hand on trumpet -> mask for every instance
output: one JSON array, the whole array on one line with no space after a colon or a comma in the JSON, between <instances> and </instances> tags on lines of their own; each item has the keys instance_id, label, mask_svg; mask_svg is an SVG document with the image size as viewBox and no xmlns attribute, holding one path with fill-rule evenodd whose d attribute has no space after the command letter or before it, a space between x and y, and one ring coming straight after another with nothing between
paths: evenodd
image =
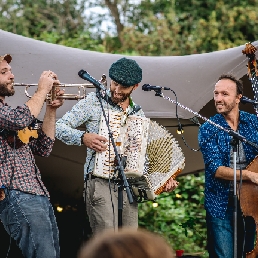
<instances>
[{"instance_id":1,"label":"hand on trumpet","mask_svg":"<svg viewBox=\"0 0 258 258\"><path fill-rule=\"evenodd\" d=\"M60 81L58 80L57 75L53 72L49 70L50 71L45 71L42 73L38 83L38 91L41 91L45 93L46 95L53 90L54 92L54 99L50 100L48 98L47 105L54 108L57 108L63 105L64 100L56 97L61 96L64 94L64 90L60 90L60 88L54 85L60 85ZM51 95L52 97L53 93L53 91ZM55 86L54 88L52 87Z\"/></svg>"},{"instance_id":2,"label":"hand on trumpet","mask_svg":"<svg viewBox=\"0 0 258 258\"><path fill-rule=\"evenodd\" d=\"M41 75L38 84L38 91L40 92L44 92L45 94L49 93L53 86L54 85L59 85L60 83L60 82L57 77L57 75L53 72L49 70L50 71L44 71Z\"/></svg>"},{"instance_id":3,"label":"hand on trumpet","mask_svg":"<svg viewBox=\"0 0 258 258\"><path fill-rule=\"evenodd\" d=\"M64 99L56 98L56 99L52 101L52 102L47 105L50 106L54 108L58 108L63 105L64 101ZM57 98L58 96L62 96L63 95L65 91L60 89L61 88L57 87L55 89Z\"/></svg>"}]
</instances>

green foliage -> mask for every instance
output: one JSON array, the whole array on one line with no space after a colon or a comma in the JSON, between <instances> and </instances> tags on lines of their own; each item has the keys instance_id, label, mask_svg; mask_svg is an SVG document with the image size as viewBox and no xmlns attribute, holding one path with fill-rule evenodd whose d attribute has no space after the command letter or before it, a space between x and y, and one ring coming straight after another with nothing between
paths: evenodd
<instances>
[{"instance_id":1,"label":"green foliage","mask_svg":"<svg viewBox=\"0 0 258 258\"><path fill-rule=\"evenodd\" d=\"M164 193L158 196L155 202L157 202L158 206L153 208L153 202L148 201L139 205L139 225L151 231L156 232L164 236L174 249L183 249L186 253L200 252L204 253L206 248L206 232L205 211L203 206L204 176L204 172L199 175L189 175L180 177L177 179L180 184L172 193Z\"/></svg>"},{"instance_id":2,"label":"green foliage","mask_svg":"<svg viewBox=\"0 0 258 258\"><path fill-rule=\"evenodd\" d=\"M74 35L74 33L83 31L85 25L83 15L84 10L83 5L80 5L78 0L47 0L49 1L41 0L21 0L17 1L11 0L1 1L0 11L0 28L17 34L34 38L38 38L44 32L54 32L65 35L68 37Z\"/></svg>"},{"instance_id":3,"label":"green foliage","mask_svg":"<svg viewBox=\"0 0 258 258\"><path fill-rule=\"evenodd\" d=\"M37 38L38 40L42 40L47 42L50 43L64 45L68 47L78 48L86 50L89 50L101 52L105 52L105 48L100 39L93 39L90 34L89 32L84 32L78 35L79 34L74 34L73 37L67 37L61 34L59 34L55 32L42 32Z\"/></svg>"},{"instance_id":4,"label":"green foliage","mask_svg":"<svg viewBox=\"0 0 258 258\"><path fill-rule=\"evenodd\" d=\"M258 0L234 0L230 1L220 0L216 1L210 0L144 0L135 2L128 0L87 0L83 1L77 0L40 0L36 1L30 0L6 0L1 2L0 11L0 28L18 34L58 44L111 53L121 53L150 56L185 55L215 51L237 46L257 39L258 31ZM90 14L86 10L93 7L103 7L107 12L97 12ZM114 24L106 32L102 30L101 26L106 20Z\"/></svg>"},{"instance_id":5,"label":"green foliage","mask_svg":"<svg viewBox=\"0 0 258 258\"><path fill-rule=\"evenodd\" d=\"M127 21L119 38L122 38L122 46L119 51L134 51L142 55L150 55L154 56L165 55L183 55L216 51L237 46L257 39L258 29L258 0L240 1L242 0L227 1L221 0L217 1L209 0L159 0L155 1L149 0L142 0L133 10L131 15L127 16ZM108 48L113 51L112 46Z\"/></svg>"}]
</instances>

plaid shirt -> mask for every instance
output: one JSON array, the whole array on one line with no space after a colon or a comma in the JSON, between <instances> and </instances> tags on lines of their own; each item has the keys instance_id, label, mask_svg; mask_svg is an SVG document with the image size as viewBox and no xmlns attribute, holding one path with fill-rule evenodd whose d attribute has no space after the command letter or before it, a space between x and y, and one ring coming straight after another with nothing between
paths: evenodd
<instances>
[{"instance_id":1,"label":"plaid shirt","mask_svg":"<svg viewBox=\"0 0 258 258\"><path fill-rule=\"evenodd\" d=\"M54 140L46 136L42 130L38 130L38 138L19 148L15 149L9 146L5 136L0 134L0 186L9 187L12 189L16 189L21 191L39 195L45 195L49 197L49 194L41 179L41 176L38 168L35 163L34 154L44 157L49 156L53 146ZM0 130L5 129L11 131L17 131L30 125L35 118L31 114L29 109L26 105L20 106L14 109L0 101Z\"/></svg>"},{"instance_id":2,"label":"plaid shirt","mask_svg":"<svg viewBox=\"0 0 258 258\"><path fill-rule=\"evenodd\" d=\"M81 100L73 106L72 110L67 112L62 118L57 121L56 126L56 138L57 138L68 145L81 145L81 137L84 132L75 128L83 124L87 125L86 126L87 132L99 134L99 130L102 111L100 104L95 92L90 92L86 98ZM84 176L94 170L95 156L95 151L87 147L87 151L86 162L84 168ZM124 111L121 107L117 105L109 105L106 101L102 100L103 106L106 109L117 111ZM130 114L136 105L130 98L130 104L128 108L126 113ZM144 116L142 109L141 109L134 115ZM110 97L110 90L106 92Z\"/></svg>"},{"instance_id":3,"label":"plaid shirt","mask_svg":"<svg viewBox=\"0 0 258 258\"><path fill-rule=\"evenodd\" d=\"M228 133L207 122L205 122L200 128L198 138L205 165L205 208L213 217L224 218L228 203L229 192L230 184L229 180L220 179L215 177L215 173L219 166L223 166L230 167L230 153L231 147L230 142L232 138ZM239 134L245 137L249 141L258 144L258 120L255 115L240 111L239 116L239 123L238 130ZM258 150L247 143L243 142L243 147L247 163L248 164L253 160L258 153ZM222 114L218 114L209 119L213 122L229 130L230 128Z\"/></svg>"}]
</instances>

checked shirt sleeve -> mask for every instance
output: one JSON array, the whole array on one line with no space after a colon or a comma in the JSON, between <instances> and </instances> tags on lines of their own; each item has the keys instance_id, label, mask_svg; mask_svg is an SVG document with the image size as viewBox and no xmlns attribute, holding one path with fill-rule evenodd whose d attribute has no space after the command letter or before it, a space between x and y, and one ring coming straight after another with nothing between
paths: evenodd
<instances>
[{"instance_id":1,"label":"checked shirt sleeve","mask_svg":"<svg viewBox=\"0 0 258 258\"><path fill-rule=\"evenodd\" d=\"M29 143L29 145L31 149L33 154L43 157L48 157L51 153L53 147L54 141L54 140L49 137L41 130L39 130L38 133L38 138L33 140Z\"/></svg>"},{"instance_id":2,"label":"checked shirt sleeve","mask_svg":"<svg viewBox=\"0 0 258 258\"><path fill-rule=\"evenodd\" d=\"M18 106L18 107L14 109L7 105L3 105L1 102L0 107L0 128L7 129L7 130L16 131L24 128L30 125L34 119L34 116L32 116L29 109L26 105Z\"/></svg>"}]
</instances>

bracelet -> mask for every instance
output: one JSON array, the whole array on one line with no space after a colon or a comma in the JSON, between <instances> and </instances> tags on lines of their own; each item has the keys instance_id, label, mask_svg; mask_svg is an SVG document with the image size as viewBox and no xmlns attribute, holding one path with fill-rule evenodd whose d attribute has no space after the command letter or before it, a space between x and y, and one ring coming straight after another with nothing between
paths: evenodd
<instances>
[{"instance_id":1,"label":"bracelet","mask_svg":"<svg viewBox=\"0 0 258 258\"><path fill-rule=\"evenodd\" d=\"M81 136L81 144L84 145L84 144L83 140L84 136L87 132L84 132Z\"/></svg>"}]
</instances>

